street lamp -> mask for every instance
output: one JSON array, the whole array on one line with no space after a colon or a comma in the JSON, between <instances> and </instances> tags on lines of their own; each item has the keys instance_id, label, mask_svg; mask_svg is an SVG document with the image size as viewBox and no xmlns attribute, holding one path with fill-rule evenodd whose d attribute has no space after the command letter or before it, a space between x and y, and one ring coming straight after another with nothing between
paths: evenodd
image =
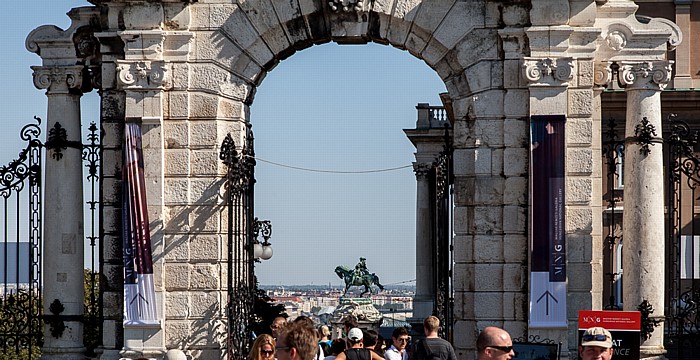
<instances>
[{"instance_id":1,"label":"street lamp","mask_svg":"<svg viewBox=\"0 0 700 360\"><path fill-rule=\"evenodd\" d=\"M255 259L269 260L273 254L273 250L271 244L269 240L271 236L272 230L271 222L268 220L260 220L256 217L253 222L254 244L254 250L253 254ZM262 236L263 240L262 242L259 240L259 236Z\"/></svg>"}]
</instances>

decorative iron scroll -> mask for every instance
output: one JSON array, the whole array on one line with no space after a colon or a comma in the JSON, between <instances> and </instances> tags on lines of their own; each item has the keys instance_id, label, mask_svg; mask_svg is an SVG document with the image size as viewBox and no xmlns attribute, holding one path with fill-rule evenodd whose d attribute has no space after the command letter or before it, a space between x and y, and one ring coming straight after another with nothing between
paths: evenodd
<instances>
[{"instance_id":1,"label":"decorative iron scroll","mask_svg":"<svg viewBox=\"0 0 700 360\"><path fill-rule=\"evenodd\" d=\"M657 136L656 129L653 124L650 123L647 117L643 117L641 122L635 126L635 135L637 138L637 143L641 145L639 152L647 156L651 151L649 147L654 145L653 143L656 136Z\"/></svg>"},{"instance_id":2,"label":"decorative iron scroll","mask_svg":"<svg viewBox=\"0 0 700 360\"><path fill-rule=\"evenodd\" d=\"M554 340L546 338L541 338L540 335L531 335L527 336L523 335L525 336L514 338L511 340L514 342L530 343L543 344L558 344Z\"/></svg>"},{"instance_id":3,"label":"decorative iron scroll","mask_svg":"<svg viewBox=\"0 0 700 360\"><path fill-rule=\"evenodd\" d=\"M640 305L638 305L637 309L641 314L641 328L640 335L644 340L648 340L652 335L656 327L658 327L661 322L660 320L651 318L651 315L654 311L652 304L648 300L644 299Z\"/></svg>"},{"instance_id":4,"label":"decorative iron scroll","mask_svg":"<svg viewBox=\"0 0 700 360\"><path fill-rule=\"evenodd\" d=\"M436 157L431 170L431 185L435 189L430 193L434 198L433 213L435 218L434 239L435 248L433 262L435 266L434 273L435 295L434 312L444 326L441 327L439 336L452 341L453 312L452 275L452 231L451 227L452 187L453 182L452 169L452 157L453 151L449 124L445 124L444 145L443 151Z\"/></svg>"},{"instance_id":5,"label":"decorative iron scroll","mask_svg":"<svg viewBox=\"0 0 700 360\"><path fill-rule=\"evenodd\" d=\"M252 334L251 326L253 322L254 290L254 243L255 239L253 210L254 206L253 190L255 182L254 173L255 160L253 134L248 123L245 145L237 149L231 134L227 134L221 145L219 158L227 167L226 183L228 216L227 239L228 272L227 285L228 291L227 320L228 324L226 344L227 348L227 355L229 360L245 360L251 344Z\"/></svg>"}]
</instances>

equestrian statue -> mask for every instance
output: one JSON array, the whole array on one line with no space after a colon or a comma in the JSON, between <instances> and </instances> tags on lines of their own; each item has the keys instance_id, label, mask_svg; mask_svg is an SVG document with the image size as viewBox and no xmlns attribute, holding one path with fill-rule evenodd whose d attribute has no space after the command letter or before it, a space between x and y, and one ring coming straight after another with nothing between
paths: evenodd
<instances>
[{"instance_id":1,"label":"equestrian statue","mask_svg":"<svg viewBox=\"0 0 700 360\"><path fill-rule=\"evenodd\" d=\"M336 266L335 271L339 278L344 279L345 283L345 290L343 296L346 295L350 287L355 286L364 286L364 291L360 294L361 298L365 294L369 292L370 296L375 293L372 285L376 285L380 290L384 290L384 286L380 283L379 278L375 273L370 273L367 269L365 262L366 258L361 257L359 263L352 270L345 266Z\"/></svg>"}]
</instances>

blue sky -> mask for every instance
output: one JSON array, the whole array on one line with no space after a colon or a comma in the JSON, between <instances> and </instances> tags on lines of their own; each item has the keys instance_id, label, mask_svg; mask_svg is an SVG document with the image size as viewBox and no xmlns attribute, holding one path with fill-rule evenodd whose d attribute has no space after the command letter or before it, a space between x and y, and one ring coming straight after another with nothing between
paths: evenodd
<instances>
[{"instance_id":1,"label":"blue sky","mask_svg":"<svg viewBox=\"0 0 700 360\"><path fill-rule=\"evenodd\" d=\"M261 159L256 168L256 216L272 221L274 257L255 266L261 284L341 284L332 270L338 265L354 266L360 256L366 257L369 270L377 273L386 285L415 279L415 178L411 167L384 173L354 174L323 173L297 170L270 164L264 160L291 166L317 170L358 172L411 165L415 149L401 130L415 127L417 103L440 104L438 94L445 91L444 85L435 72L423 62L404 51L384 45L339 45L329 43L300 51L282 62L268 74L258 90L251 111L257 158ZM25 36L38 25L51 24L67 29L69 20L65 13L72 7L90 5L84 0L26 0L6 7L0 14L0 24L5 35L0 41L6 55L0 58L0 75L6 85L0 89L3 111L4 129L0 143L0 164L5 164L18 153L18 130L35 116L45 117L46 101L44 94L33 87L29 65L40 65L40 58L24 49ZM83 103L84 125L99 117L97 95L91 92Z\"/></svg>"}]
</instances>

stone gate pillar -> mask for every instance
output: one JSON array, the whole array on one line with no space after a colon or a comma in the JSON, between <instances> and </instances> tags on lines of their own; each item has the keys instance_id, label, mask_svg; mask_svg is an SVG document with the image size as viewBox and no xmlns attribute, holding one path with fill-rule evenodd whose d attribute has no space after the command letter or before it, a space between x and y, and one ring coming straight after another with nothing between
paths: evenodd
<instances>
[{"instance_id":1,"label":"stone gate pillar","mask_svg":"<svg viewBox=\"0 0 700 360\"><path fill-rule=\"evenodd\" d=\"M434 269L431 256L420 255L423 254L432 254L434 250L431 240L432 221L431 216L430 186L428 177L431 167L431 162L416 162L412 165L417 179L416 210L416 255L416 291L413 304L413 318L422 324L422 319L432 314L433 310Z\"/></svg>"},{"instance_id":2,"label":"stone gate pillar","mask_svg":"<svg viewBox=\"0 0 700 360\"><path fill-rule=\"evenodd\" d=\"M52 326L50 320L44 323L44 334L43 359L82 359L85 349L83 345L83 325L79 317L84 314L84 277L83 266L84 260L83 191L82 140L81 131L80 104L83 66L38 66L33 68L34 83L37 88L46 90L48 100L47 119L47 155L45 161L44 208L44 239L43 310L46 315L73 316L72 318L61 318L66 328L62 331L56 332L61 326Z\"/></svg>"},{"instance_id":3,"label":"stone gate pillar","mask_svg":"<svg viewBox=\"0 0 700 360\"><path fill-rule=\"evenodd\" d=\"M640 304L648 302L654 310L650 317L659 321L659 325L641 345L641 358L663 358L665 351L663 345L664 297L664 203L661 104L660 92L666 87L671 75L671 61L649 61L647 62L620 62L619 78L626 86L627 103L625 137L625 165L624 169L625 189L623 217L623 237L624 241L623 260L624 275L623 292L624 310L637 311Z\"/></svg>"}]
</instances>

